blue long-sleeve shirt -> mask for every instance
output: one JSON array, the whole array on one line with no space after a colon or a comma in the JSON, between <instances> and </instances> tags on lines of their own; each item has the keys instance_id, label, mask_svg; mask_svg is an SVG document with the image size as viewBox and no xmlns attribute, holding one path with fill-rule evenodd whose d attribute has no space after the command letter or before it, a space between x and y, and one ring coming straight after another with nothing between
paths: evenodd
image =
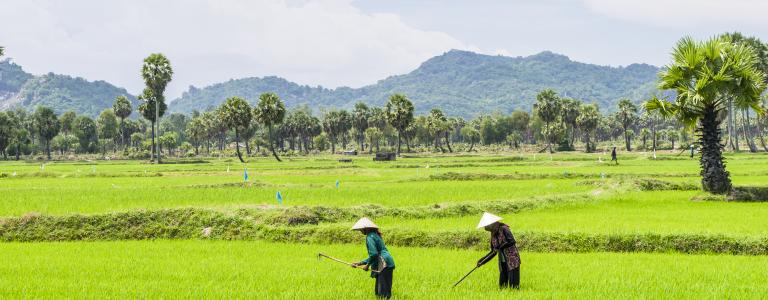
<instances>
[{"instance_id":1,"label":"blue long-sleeve shirt","mask_svg":"<svg viewBox=\"0 0 768 300\"><path fill-rule=\"evenodd\" d=\"M382 238L375 232L369 232L366 237L366 242L368 257L360 262L360 264L367 264L372 269L377 269L379 261L375 257L380 256L386 263L386 268L395 268L395 263L393 258L387 249L384 243Z\"/></svg>"}]
</instances>

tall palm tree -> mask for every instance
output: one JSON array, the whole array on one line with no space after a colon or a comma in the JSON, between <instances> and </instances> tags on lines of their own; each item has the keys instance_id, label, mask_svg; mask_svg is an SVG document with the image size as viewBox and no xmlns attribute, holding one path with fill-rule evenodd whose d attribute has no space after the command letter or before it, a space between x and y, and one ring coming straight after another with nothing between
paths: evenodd
<instances>
[{"instance_id":1,"label":"tall palm tree","mask_svg":"<svg viewBox=\"0 0 768 300\"><path fill-rule=\"evenodd\" d=\"M595 104L585 105L587 104L581 104L579 109L580 111L579 115L576 120L576 124L584 135L586 147L586 152L589 153L594 152L596 148L594 143L591 143L591 137L593 136L597 129L601 115L600 117L599 107Z\"/></svg>"},{"instance_id":2,"label":"tall palm tree","mask_svg":"<svg viewBox=\"0 0 768 300\"><path fill-rule=\"evenodd\" d=\"M630 127L634 125L634 124L637 119L637 107L628 99L623 99L619 101L618 106L617 116L621 124L623 129L625 142L625 146L627 151L632 151L631 146L631 139L630 134L634 133Z\"/></svg>"},{"instance_id":3,"label":"tall palm tree","mask_svg":"<svg viewBox=\"0 0 768 300\"><path fill-rule=\"evenodd\" d=\"M229 128L234 129L235 133L236 153L239 160L243 163L245 162L240 151L240 138L243 132L248 130L252 117L251 107L245 99L236 96L225 99L227 100L221 105L218 111L221 119Z\"/></svg>"},{"instance_id":4,"label":"tall palm tree","mask_svg":"<svg viewBox=\"0 0 768 300\"><path fill-rule=\"evenodd\" d=\"M414 121L413 111L414 113L414 107L411 101L403 94L393 94L389 99L385 107L386 119L390 125L396 129L398 133L397 154L399 157L401 150L401 144L407 129Z\"/></svg>"},{"instance_id":5,"label":"tall palm tree","mask_svg":"<svg viewBox=\"0 0 768 300\"><path fill-rule=\"evenodd\" d=\"M687 36L679 41L672 52L672 62L660 73L659 88L663 90L674 90L677 95L674 103L669 101L653 98L645 104L647 110L657 110L663 115L676 117L688 126L695 126L698 133L698 143L701 148L700 163L703 189L711 193L724 194L732 191L732 184L722 156L723 147L720 126L727 111L728 99L744 104L761 113L760 96L765 88L765 74L756 68L757 58L754 52L750 47L740 44L734 44L723 38L713 38L707 41L698 42Z\"/></svg>"},{"instance_id":6,"label":"tall palm tree","mask_svg":"<svg viewBox=\"0 0 768 300\"><path fill-rule=\"evenodd\" d=\"M282 161L277 154L275 150L273 133L275 125L278 125L282 123L285 117L286 111L285 107L281 99L274 93L264 93L259 96L259 101L253 112L253 116L263 125L267 127L268 131L269 147L273 155L277 161Z\"/></svg>"},{"instance_id":7,"label":"tall palm tree","mask_svg":"<svg viewBox=\"0 0 768 300\"><path fill-rule=\"evenodd\" d=\"M545 131L545 138L547 141L547 148L551 154L554 152L551 143L553 138L551 133L550 126L552 123L556 121L561 109L561 102L559 97L555 91L551 89L545 89L537 94L536 99L537 102L534 104L534 108L538 116L545 124L544 133Z\"/></svg>"},{"instance_id":8,"label":"tall palm tree","mask_svg":"<svg viewBox=\"0 0 768 300\"><path fill-rule=\"evenodd\" d=\"M121 95L115 98L113 105L113 110L115 114L120 120L119 130L121 145L125 149L124 129L125 125L125 120L132 112L132 106L130 102L127 97Z\"/></svg>"},{"instance_id":9,"label":"tall palm tree","mask_svg":"<svg viewBox=\"0 0 768 300\"><path fill-rule=\"evenodd\" d=\"M156 134L159 135L159 126L157 126L157 133L155 126L160 124L160 118L164 115L167 105L163 94L168 83L172 80L173 70L169 60L162 54L158 53L154 53L145 58L141 70L141 75L145 83L146 88L141 97L144 102L139 106L139 110L144 118L150 121L152 125L152 148L156 159L156 163L160 164L160 155L155 140Z\"/></svg>"}]
</instances>

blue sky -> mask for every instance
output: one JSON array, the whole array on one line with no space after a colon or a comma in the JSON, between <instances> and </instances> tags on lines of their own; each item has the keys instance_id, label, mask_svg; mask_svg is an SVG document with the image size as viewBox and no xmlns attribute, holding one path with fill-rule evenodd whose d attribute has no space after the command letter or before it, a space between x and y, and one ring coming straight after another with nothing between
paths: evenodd
<instances>
[{"instance_id":1,"label":"blue sky","mask_svg":"<svg viewBox=\"0 0 768 300\"><path fill-rule=\"evenodd\" d=\"M566 55L577 61L614 66L635 63L666 64L671 46L684 35L702 38L736 30L768 40L768 1L750 0L538 0L480 0L470 1L444 0L110 0L4 0L0 12L0 44L6 47L6 55L35 75L52 72L111 82L136 94L143 88L139 73L141 60L150 53L161 52L168 56L175 70L174 79L168 87L168 98L176 98L191 85L201 87L235 78L276 75L301 84L330 87L367 85L389 76L406 73L418 67L421 62L452 49L471 50L479 53L524 56L548 50Z\"/></svg>"}]
</instances>

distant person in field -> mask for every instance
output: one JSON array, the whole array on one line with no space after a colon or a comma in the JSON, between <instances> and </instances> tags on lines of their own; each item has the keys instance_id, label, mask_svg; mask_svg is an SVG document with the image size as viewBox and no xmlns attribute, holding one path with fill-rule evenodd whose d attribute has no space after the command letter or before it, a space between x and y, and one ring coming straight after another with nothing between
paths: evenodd
<instances>
[{"instance_id":1,"label":"distant person in field","mask_svg":"<svg viewBox=\"0 0 768 300\"><path fill-rule=\"evenodd\" d=\"M377 225L367 218L363 217L353 225L352 230L358 230L366 236L366 242L368 257L360 262L351 264L354 267L365 265L365 270L371 270L371 277L376 278L375 289L375 295L380 299L390 299L393 279L393 271L395 267L395 263L393 258L387 249L382 238Z\"/></svg>"},{"instance_id":2,"label":"distant person in field","mask_svg":"<svg viewBox=\"0 0 768 300\"><path fill-rule=\"evenodd\" d=\"M515 289L519 289L520 281L520 269L521 261L514 237L509 228L506 224L500 222L501 217L485 212L484 212L478 225L477 228L483 228L490 233L490 252L480 259L477 263L478 268L494 258L498 253L499 279L499 284L501 289L511 287Z\"/></svg>"},{"instance_id":3,"label":"distant person in field","mask_svg":"<svg viewBox=\"0 0 768 300\"><path fill-rule=\"evenodd\" d=\"M616 147L613 147L611 154L611 160L613 163L614 161L617 166L618 164L617 156Z\"/></svg>"}]
</instances>

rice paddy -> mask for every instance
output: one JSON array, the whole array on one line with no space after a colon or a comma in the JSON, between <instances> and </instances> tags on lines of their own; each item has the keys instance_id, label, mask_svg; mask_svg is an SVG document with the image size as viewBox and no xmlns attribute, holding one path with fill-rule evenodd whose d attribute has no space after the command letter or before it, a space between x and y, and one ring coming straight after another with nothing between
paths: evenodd
<instances>
[{"instance_id":1,"label":"rice paddy","mask_svg":"<svg viewBox=\"0 0 768 300\"><path fill-rule=\"evenodd\" d=\"M768 275L768 207L767 202L738 202L710 201L698 187L698 161L671 153L660 154L656 160L643 153L620 156L619 166L608 164L602 154L511 155L433 156L404 157L394 162L374 162L367 156L354 157L352 163L341 163L331 156L289 158L281 164L267 158L255 158L243 165L230 159L179 161L156 165L136 161L60 162L0 162L0 235L7 241L0 244L0 298L244 298L277 299L372 299L373 282L366 274L332 262L317 260L316 254L323 251L355 262L366 255L362 236L351 236L347 229L355 220L354 214L318 215L317 221L308 221L301 209L319 207L315 215L334 209L339 212L370 212L381 228L397 263L394 290L397 299L490 299L506 297L535 298L664 298L685 299L718 298L759 299L768 293L764 283ZM641 235L685 236L688 242L721 238L752 243L747 255L732 255L716 246L686 254L683 247L664 252L596 252L580 247L578 253L556 250L537 252L523 248L522 291L498 291L495 264L486 265L455 289L450 288L482 255L483 242L470 237L486 235L474 229L479 217L475 205L491 203L505 210L499 213L521 238L562 234L615 237ZM98 231L110 224L73 224L69 216L161 211L171 209L206 209L237 221L225 232L214 226L210 237L197 233L207 225L184 219L166 220L170 229L191 226L193 235L154 235L154 225L145 225L142 236L119 238ZM768 156L759 154L729 154L728 169L736 186L768 187ZM55 235L65 229L50 228L52 239L21 238L19 233L41 216L64 218L57 222L89 234ZM267 218L257 212L272 212L278 217L286 209L297 209L296 223L269 223L281 218ZM443 233L466 235L473 243L431 243L428 238L440 238ZM322 229L307 243L293 237ZM449 214L435 212L452 206ZM255 224L253 228L237 227L250 222ZM275 198L278 191L282 197L282 204Z\"/></svg>"}]
</instances>

